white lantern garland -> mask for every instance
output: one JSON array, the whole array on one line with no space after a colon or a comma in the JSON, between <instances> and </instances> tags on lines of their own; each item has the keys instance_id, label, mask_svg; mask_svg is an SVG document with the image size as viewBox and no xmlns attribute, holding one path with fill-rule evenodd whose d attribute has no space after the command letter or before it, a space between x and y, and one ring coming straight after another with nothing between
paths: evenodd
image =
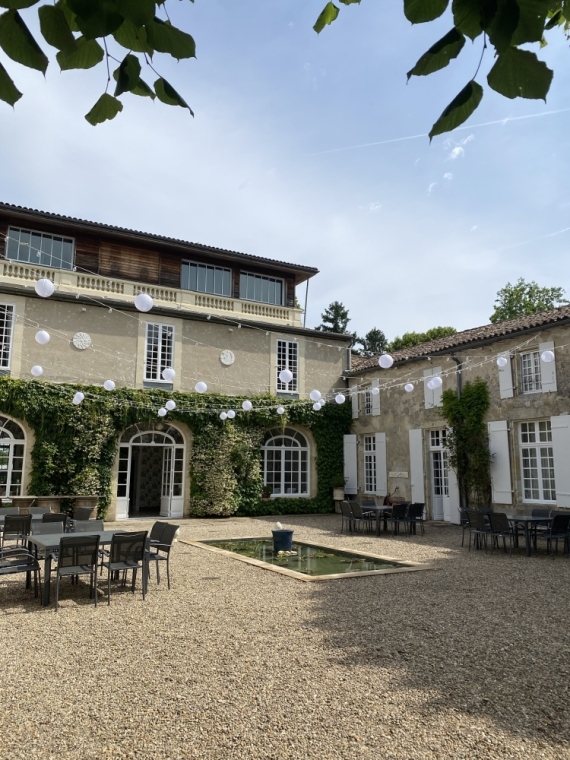
<instances>
[{"instance_id":1,"label":"white lantern garland","mask_svg":"<svg viewBox=\"0 0 570 760\"><path fill-rule=\"evenodd\" d=\"M385 354L381 355L378 361L380 367L384 369L388 369L393 365L394 361L392 357L388 354Z\"/></svg>"},{"instance_id":2,"label":"white lantern garland","mask_svg":"<svg viewBox=\"0 0 570 760\"><path fill-rule=\"evenodd\" d=\"M137 309L142 312L147 312L151 310L153 306L153 299L146 293L139 293L135 298L135 305Z\"/></svg>"},{"instance_id":3,"label":"white lantern garland","mask_svg":"<svg viewBox=\"0 0 570 760\"><path fill-rule=\"evenodd\" d=\"M432 379L432 388L435 389L441 387L443 382L441 377L435 375Z\"/></svg>"},{"instance_id":4,"label":"white lantern garland","mask_svg":"<svg viewBox=\"0 0 570 760\"><path fill-rule=\"evenodd\" d=\"M173 411L176 407L176 403L172 400L168 400L165 405L165 408L169 411Z\"/></svg>"},{"instance_id":5,"label":"white lantern garland","mask_svg":"<svg viewBox=\"0 0 570 760\"><path fill-rule=\"evenodd\" d=\"M282 415L285 413L285 409L281 406L279 406L276 410L277 414Z\"/></svg>"},{"instance_id":6,"label":"white lantern garland","mask_svg":"<svg viewBox=\"0 0 570 760\"><path fill-rule=\"evenodd\" d=\"M555 359L555 355L553 351L549 350L546 350L542 352L540 357L543 362L547 363L551 363Z\"/></svg>"},{"instance_id":7,"label":"white lantern garland","mask_svg":"<svg viewBox=\"0 0 570 760\"><path fill-rule=\"evenodd\" d=\"M83 393L81 392L76 392L72 400L73 405L77 405L81 404L85 397Z\"/></svg>"},{"instance_id":8,"label":"white lantern garland","mask_svg":"<svg viewBox=\"0 0 570 760\"><path fill-rule=\"evenodd\" d=\"M313 404L313 410L315 411L319 411L321 408L320 404L317 402Z\"/></svg>"},{"instance_id":9,"label":"white lantern garland","mask_svg":"<svg viewBox=\"0 0 570 760\"><path fill-rule=\"evenodd\" d=\"M199 393L205 393L207 390L207 385L204 381L200 381L196 383L195 387L195 391Z\"/></svg>"},{"instance_id":10,"label":"white lantern garland","mask_svg":"<svg viewBox=\"0 0 570 760\"><path fill-rule=\"evenodd\" d=\"M247 412L252 410L253 406L251 401L247 400L244 400L242 404L242 409Z\"/></svg>"},{"instance_id":11,"label":"white lantern garland","mask_svg":"<svg viewBox=\"0 0 570 760\"><path fill-rule=\"evenodd\" d=\"M105 390L110 391L114 390L116 386L114 381L109 379L104 382L103 386Z\"/></svg>"},{"instance_id":12,"label":"white lantern garland","mask_svg":"<svg viewBox=\"0 0 570 760\"><path fill-rule=\"evenodd\" d=\"M291 382L293 378L293 373L288 369L284 369L279 372L279 379L282 383L287 384Z\"/></svg>"},{"instance_id":13,"label":"white lantern garland","mask_svg":"<svg viewBox=\"0 0 570 760\"><path fill-rule=\"evenodd\" d=\"M39 330L35 335L35 339L38 344L42 345L46 345L50 340L50 335L47 331L43 330Z\"/></svg>"},{"instance_id":14,"label":"white lantern garland","mask_svg":"<svg viewBox=\"0 0 570 760\"><path fill-rule=\"evenodd\" d=\"M502 368L506 366L508 362L507 358L504 356L500 356L496 359L496 363L499 368Z\"/></svg>"},{"instance_id":15,"label":"white lantern garland","mask_svg":"<svg viewBox=\"0 0 570 760\"><path fill-rule=\"evenodd\" d=\"M404 385L404 390L409 393L413 391L414 389L414 388L413 384L409 383L408 383Z\"/></svg>"},{"instance_id":16,"label":"white lantern garland","mask_svg":"<svg viewBox=\"0 0 570 760\"><path fill-rule=\"evenodd\" d=\"M335 396L335 400L337 404L342 404L344 403L346 399L344 395L339 393Z\"/></svg>"},{"instance_id":17,"label":"white lantern garland","mask_svg":"<svg viewBox=\"0 0 570 760\"><path fill-rule=\"evenodd\" d=\"M35 377L39 377L44 374L43 373L43 369L42 367L38 365L34 365L31 369L31 374Z\"/></svg>"},{"instance_id":18,"label":"white lantern garland","mask_svg":"<svg viewBox=\"0 0 570 760\"><path fill-rule=\"evenodd\" d=\"M166 367L162 372L162 376L165 381L172 382L174 379L176 375L175 370L170 367Z\"/></svg>"},{"instance_id":19,"label":"white lantern garland","mask_svg":"<svg viewBox=\"0 0 570 760\"><path fill-rule=\"evenodd\" d=\"M317 390L316 389L311 391L309 395L310 399L314 402L318 402L321 398L322 394Z\"/></svg>"},{"instance_id":20,"label":"white lantern garland","mask_svg":"<svg viewBox=\"0 0 570 760\"><path fill-rule=\"evenodd\" d=\"M226 420L228 415L227 414L226 412L222 412L219 416L222 421L224 421Z\"/></svg>"},{"instance_id":21,"label":"white lantern garland","mask_svg":"<svg viewBox=\"0 0 570 760\"><path fill-rule=\"evenodd\" d=\"M35 291L40 297L44 298L48 298L54 293L55 287L52 281L46 278L40 278L35 284Z\"/></svg>"},{"instance_id":22,"label":"white lantern garland","mask_svg":"<svg viewBox=\"0 0 570 760\"><path fill-rule=\"evenodd\" d=\"M166 408L163 407L158 410L158 416L160 417L164 417L167 415L167 411Z\"/></svg>"},{"instance_id":23,"label":"white lantern garland","mask_svg":"<svg viewBox=\"0 0 570 760\"><path fill-rule=\"evenodd\" d=\"M233 409L229 409L231 410L228 410L227 415L228 419L234 419L236 415L236 413Z\"/></svg>"},{"instance_id":24,"label":"white lantern garland","mask_svg":"<svg viewBox=\"0 0 570 760\"><path fill-rule=\"evenodd\" d=\"M373 387L371 390L372 395L376 396L378 395L380 391L378 387Z\"/></svg>"}]
</instances>

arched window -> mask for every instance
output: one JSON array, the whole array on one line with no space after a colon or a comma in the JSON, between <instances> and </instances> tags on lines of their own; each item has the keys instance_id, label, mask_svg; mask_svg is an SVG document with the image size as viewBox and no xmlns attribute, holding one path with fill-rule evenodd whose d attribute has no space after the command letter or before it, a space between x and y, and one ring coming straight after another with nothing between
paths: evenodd
<instances>
[{"instance_id":1,"label":"arched window","mask_svg":"<svg viewBox=\"0 0 570 760\"><path fill-rule=\"evenodd\" d=\"M295 495L300 496L309 494L309 446L306 438L299 432L291 428L286 428L282 430L270 430L266 435L263 447L263 468L264 484L270 487L274 495Z\"/></svg>"},{"instance_id":2,"label":"arched window","mask_svg":"<svg viewBox=\"0 0 570 760\"><path fill-rule=\"evenodd\" d=\"M25 435L23 429L15 422L0 415L0 496L17 496L21 495L23 476L25 441Z\"/></svg>"}]
</instances>

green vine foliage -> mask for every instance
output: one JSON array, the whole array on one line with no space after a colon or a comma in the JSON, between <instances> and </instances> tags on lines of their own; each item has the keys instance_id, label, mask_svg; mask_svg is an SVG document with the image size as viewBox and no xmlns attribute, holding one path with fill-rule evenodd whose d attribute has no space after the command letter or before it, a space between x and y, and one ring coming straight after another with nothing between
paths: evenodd
<instances>
[{"instance_id":1,"label":"green vine foliage","mask_svg":"<svg viewBox=\"0 0 570 760\"><path fill-rule=\"evenodd\" d=\"M449 462L457 477L461 503L466 508L473 506L490 506L491 500L490 458L487 428L485 418L490 405L488 386L480 377L473 382L466 382L460 397L455 390L449 389L443 392L441 414L446 421L449 427L446 443L449 454Z\"/></svg>"},{"instance_id":2,"label":"green vine foliage","mask_svg":"<svg viewBox=\"0 0 570 760\"><path fill-rule=\"evenodd\" d=\"M164 419L187 424L193 435L190 470L191 515L198 516L259 515L326 512L333 511L331 480L343 467L343 434L350 431L351 413L348 405L327 404L321 411L315 412L310 405L279 401L287 410L279 417L273 408L278 400L268 395L254 398L255 411L238 414L234 420L222 422L217 415L206 409L240 408L244 397L119 388L110 393L98 386L62 385L0 377L0 411L28 424L34 433L35 443L31 454L32 464L29 492L38 495L66 495L99 493L100 499L99 516L104 516L110 504L112 475L120 434L132 424L158 421L157 410L169 399L173 399L178 407ZM295 423L310 430L316 443L317 495L313 498L296 498L262 499L261 447L265 431ZM72 405L73 394L79 390L87 395L79 406Z\"/></svg>"}]
</instances>

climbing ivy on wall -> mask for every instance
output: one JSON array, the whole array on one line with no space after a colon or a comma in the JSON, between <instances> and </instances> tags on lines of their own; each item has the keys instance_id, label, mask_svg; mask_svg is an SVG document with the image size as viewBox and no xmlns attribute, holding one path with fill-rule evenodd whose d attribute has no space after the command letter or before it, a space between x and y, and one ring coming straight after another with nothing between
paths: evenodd
<instances>
[{"instance_id":1,"label":"climbing ivy on wall","mask_svg":"<svg viewBox=\"0 0 570 760\"><path fill-rule=\"evenodd\" d=\"M277 404L272 396L255 397L255 411L238 414L233 421L222 421L206 408L240 408L243 398L213 394L194 394L149 390L118 389L110 393L97 386L62 385L0 377L0 411L28 424L36 439L31 454L32 468L28 492L38 495L60 494L65 495L98 493L100 497L100 515L106 514L111 498L111 480L120 434L133 423L158 422L157 411L170 398L181 408L193 407L191 411L173 410L164 421L179 421L188 425L193 435L190 468L191 513L197 516L216 515L221 516L327 512L333 509L331 480L343 467L343 435L350 430L351 413L348 405L327 404L319 413L314 411L311 404L281 403L287 410L280 418L271 407ZM265 431L288 424L298 424L311 430L317 446L317 495L313 498L296 498L262 499L261 447ZM79 406L72 405L73 395L78 389L87 395Z\"/></svg>"}]
</instances>

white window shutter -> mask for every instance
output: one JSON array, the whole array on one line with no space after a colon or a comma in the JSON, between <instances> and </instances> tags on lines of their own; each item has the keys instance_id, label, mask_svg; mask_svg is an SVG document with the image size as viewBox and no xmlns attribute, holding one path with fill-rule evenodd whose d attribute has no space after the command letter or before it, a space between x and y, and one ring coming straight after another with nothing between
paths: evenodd
<instances>
[{"instance_id":1,"label":"white window shutter","mask_svg":"<svg viewBox=\"0 0 570 760\"><path fill-rule=\"evenodd\" d=\"M556 371L556 361L548 362L544 362L541 357L540 362L542 392L557 392ZM550 341L539 344L539 351L542 358L542 353L549 350L554 352L554 342Z\"/></svg>"},{"instance_id":2,"label":"white window shutter","mask_svg":"<svg viewBox=\"0 0 570 760\"><path fill-rule=\"evenodd\" d=\"M514 395L514 391L511 356L508 351L498 354L507 359L507 363L505 367L499 367L498 370L499 378L500 398L512 398Z\"/></svg>"},{"instance_id":3,"label":"white window shutter","mask_svg":"<svg viewBox=\"0 0 570 760\"><path fill-rule=\"evenodd\" d=\"M358 418L359 414L359 399L358 386L353 386L351 389L352 413L352 419Z\"/></svg>"},{"instance_id":4,"label":"white window shutter","mask_svg":"<svg viewBox=\"0 0 570 760\"><path fill-rule=\"evenodd\" d=\"M430 409L434 407L434 391L427 387L427 382L431 379L432 375L432 368L423 371L424 381L424 400L426 409Z\"/></svg>"},{"instance_id":5,"label":"white window shutter","mask_svg":"<svg viewBox=\"0 0 570 760\"><path fill-rule=\"evenodd\" d=\"M555 480L556 502L558 507L570 508L570 415L551 416L551 425Z\"/></svg>"},{"instance_id":6,"label":"white window shutter","mask_svg":"<svg viewBox=\"0 0 570 760\"><path fill-rule=\"evenodd\" d=\"M387 467L386 444L386 436L385 432L375 433L376 474L376 494L379 496L384 496L388 494L387 481Z\"/></svg>"},{"instance_id":7,"label":"white window shutter","mask_svg":"<svg viewBox=\"0 0 570 760\"><path fill-rule=\"evenodd\" d=\"M433 395L433 407L442 407L442 399L443 385L442 385L432 391ZM434 367L432 371L432 376L441 376L442 371L442 367Z\"/></svg>"},{"instance_id":8,"label":"white window shutter","mask_svg":"<svg viewBox=\"0 0 570 760\"><path fill-rule=\"evenodd\" d=\"M372 416L380 416L380 392L376 395L372 394ZM371 383L371 388L379 388L379 379L373 379Z\"/></svg>"},{"instance_id":9,"label":"white window shutter","mask_svg":"<svg viewBox=\"0 0 570 760\"><path fill-rule=\"evenodd\" d=\"M409 433L410 463L410 472L411 494L412 502L416 503L425 503L424 478L423 444L422 429L411 429Z\"/></svg>"},{"instance_id":10,"label":"white window shutter","mask_svg":"<svg viewBox=\"0 0 570 760\"><path fill-rule=\"evenodd\" d=\"M488 423L489 447L491 458L491 469L492 503L512 505L513 501L509 449L508 422L504 421L493 421Z\"/></svg>"},{"instance_id":11,"label":"white window shutter","mask_svg":"<svg viewBox=\"0 0 570 760\"><path fill-rule=\"evenodd\" d=\"M357 494L358 489L357 476L357 435L343 435L344 457L344 475L346 482L344 489L346 494Z\"/></svg>"}]
</instances>

